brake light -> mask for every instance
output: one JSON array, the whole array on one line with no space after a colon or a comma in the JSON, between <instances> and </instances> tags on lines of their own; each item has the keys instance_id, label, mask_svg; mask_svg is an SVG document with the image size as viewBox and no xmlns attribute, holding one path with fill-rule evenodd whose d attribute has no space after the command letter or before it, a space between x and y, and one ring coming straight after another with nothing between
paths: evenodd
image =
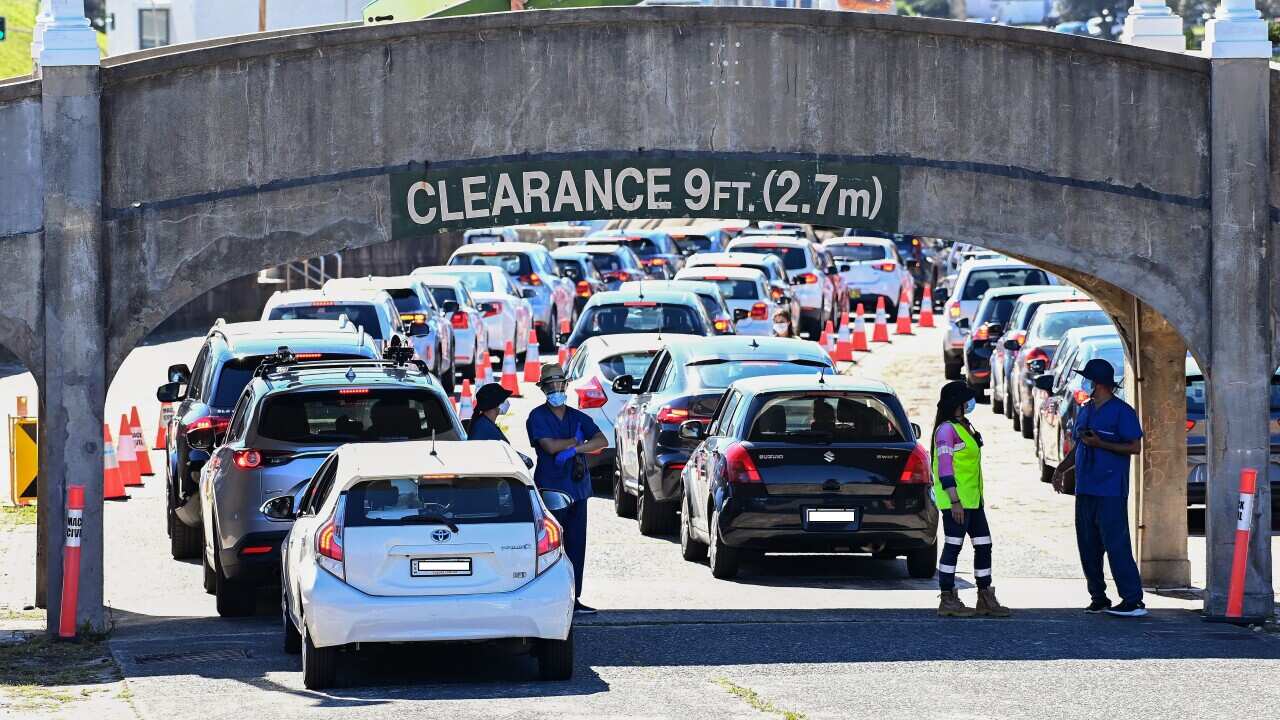
<instances>
[{"instance_id":1,"label":"brake light","mask_svg":"<svg viewBox=\"0 0 1280 720\"><path fill-rule=\"evenodd\" d=\"M578 406L580 410L591 409L602 407L606 404L608 399L599 381L599 377L592 377L590 381L583 387L575 388L578 395Z\"/></svg>"},{"instance_id":2,"label":"brake light","mask_svg":"<svg viewBox=\"0 0 1280 720\"><path fill-rule=\"evenodd\" d=\"M896 262L887 262L881 263L873 264L873 267L878 270L885 272L893 272L896 268Z\"/></svg>"},{"instance_id":3,"label":"brake light","mask_svg":"<svg viewBox=\"0 0 1280 720\"><path fill-rule=\"evenodd\" d=\"M1186 427L1187 433L1194 429L1195 425L1196 425L1196 421L1189 418L1186 422Z\"/></svg>"},{"instance_id":4,"label":"brake light","mask_svg":"<svg viewBox=\"0 0 1280 720\"><path fill-rule=\"evenodd\" d=\"M659 423L681 423L690 418L690 413L689 409L673 407L670 405L665 405L658 412L656 418Z\"/></svg>"},{"instance_id":5,"label":"brake light","mask_svg":"<svg viewBox=\"0 0 1280 720\"><path fill-rule=\"evenodd\" d=\"M1026 337L1026 330L1017 331L1012 334L1011 339L1015 341L1020 347L1024 344Z\"/></svg>"},{"instance_id":6,"label":"brake light","mask_svg":"<svg viewBox=\"0 0 1280 720\"><path fill-rule=\"evenodd\" d=\"M797 277L797 280L801 281L802 284L817 284L819 281L819 277L813 273L803 273Z\"/></svg>"},{"instance_id":7,"label":"brake light","mask_svg":"<svg viewBox=\"0 0 1280 720\"><path fill-rule=\"evenodd\" d=\"M208 430L213 430L215 433L225 431L228 427L230 423L230 418L224 417L209 416L195 420L187 426L187 431L192 432Z\"/></svg>"},{"instance_id":8,"label":"brake light","mask_svg":"<svg viewBox=\"0 0 1280 720\"><path fill-rule=\"evenodd\" d=\"M1075 402L1079 405L1084 405L1088 403L1090 399L1090 395L1081 389L1077 389L1073 394Z\"/></svg>"},{"instance_id":9,"label":"brake light","mask_svg":"<svg viewBox=\"0 0 1280 720\"><path fill-rule=\"evenodd\" d=\"M771 299L775 301L783 297L784 293L781 289L777 287L773 287L770 293Z\"/></svg>"},{"instance_id":10,"label":"brake light","mask_svg":"<svg viewBox=\"0 0 1280 720\"><path fill-rule=\"evenodd\" d=\"M317 562L326 570L340 579L345 580L345 569L343 539L345 512L346 493L339 497L332 515L320 528L316 535L316 544Z\"/></svg>"},{"instance_id":11,"label":"brake light","mask_svg":"<svg viewBox=\"0 0 1280 720\"><path fill-rule=\"evenodd\" d=\"M1050 358L1043 348L1035 347L1026 353L1024 357L1024 366L1029 367L1033 362L1040 361L1046 364L1050 363Z\"/></svg>"},{"instance_id":12,"label":"brake light","mask_svg":"<svg viewBox=\"0 0 1280 720\"><path fill-rule=\"evenodd\" d=\"M754 320L764 320L768 319L768 306L762 302L757 302L753 304L750 314L750 318Z\"/></svg>"},{"instance_id":13,"label":"brake light","mask_svg":"<svg viewBox=\"0 0 1280 720\"><path fill-rule=\"evenodd\" d=\"M954 320L960 318L962 313L961 309L957 303L955 304L949 304L947 307L947 311L950 318Z\"/></svg>"},{"instance_id":14,"label":"brake light","mask_svg":"<svg viewBox=\"0 0 1280 720\"><path fill-rule=\"evenodd\" d=\"M343 388L338 391L339 395L366 395L370 392L370 388Z\"/></svg>"},{"instance_id":15,"label":"brake light","mask_svg":"<svg viewBox=\"0 0 1280 720\"><path fill-rule=\"evenodd\" d=\"M467 313L460 311L452 313L451 320L451 324L454 329L469 329L469 319Z\"/></svg>"},{"instance_id":16,"label":"brake light","mask_svg":"<svg viewBox=\"0 0 1280 720\"><path fill-rule=\"evenodd\" d=\"M604 276L607 280L617 280L623 282L627 282L631 280L631 276L629 272L621 270L617 271L613 271L605 273Z\"/></svg>"},{"instance_id":17,"label":"brake light","mask_svg":"<svg viewBox=\"0 0 1280 720\"><path fill-rule=\"evenodd\" d=\"M725 480L732 484L748 484L761 483L762 481L757 468L746 447L739 443L734 443L725 449Z\"/></svg>"},{"instance_id":18,"label":"brake light","mask_svg":"<svg viewBox=\"0 0 1280 720\"><path fill-rule=\"evenodd\" d=\"M658 303L651 301L629 301L622 304L626 307L656 307Z\"/></svg>"},{"instance_id":19,"label":"brake light","mask_svg":"<svg viewBox=\"0 0 1280 720\"><path fill-rule=\"evenodd\" d=\"M729 280L728 276L724 275L707 275L700 278L700 280L713 281L720 281Z\"/></svg>"},{"instance_id":20,"label":"brake light","mask_svg":"<svg viewBox=\"0 0 1280 720\"><path fill-rule=\"evenodd\" d=\"M989 326L985 324L977 329L973 335L973 341L985 341L989 339Z\"/></svg>"},{"instance_id":21,"label":"brake light","mask_svg":"<svg viewBox=\"0 0 1280 720\"><path fill-rule=\"evenodd\" d=\"M519 278L522 283L529 285L538 286L542 285L542 280L539 275L535 273L532 273L527 275L523 275Z\"/></svg>"},{"instance_id":22,"label":"brake light","mask_svg":"<svg viewBox=\"0 0 1280 720\"><path fill-rule=\"evenodd\" d=\"M245 469L253 469L259 467L262 462L262 455L258 450L248 449L234 451L232 455L234 463L238 468Z\"/></svg>"},{"instance_id":23,"label":"brake light","mask_svg":"<svg viewBox=\"0 0 1280 720\"><path fill-rule=\"evenodd\" d=\"M586 280L580 281L576 284L576 294L580 297L591 297L592 291L590 284Z\"/></svg>"},{"instance_id":24,"label":"brake light","mask_svg":"<svg viewBox=\"0 0 1280 720\"><path fill-rule=\"evenodd\" d=\"M899 480L899 484L923 485L932 483L929 468L929 457L923 446L917 443L908 458Z\"/></svg>"},{"instance_id":25,"label":"brake light","mask_svg":"<svg viewBox=\"0 0 1280 720\"><path fill-rule=\"evenodd\" d=\"M665 266L667 261L663 258L657 257L650 260L648 264L651 266Z\"/></svg>"},{"instance_id":26,"label":"brake light","mask_svg":"<svg viewBox=\"0 0 1280 720\"><path fill-rule=\"evenodd\" d=\"M325 307L332 306L336 305L336 301L329 300L327 301L314 301L309 304L313 307Z\"/></svg>"},{"instance_id":27,"label":"brake light","mask_svg":"<svg viewBox=\"0 0 1280 720\"><path fill-rule=\"evenodd\" d=\"M307 360L318 359L322 357L322 353L316 352L312 352L310 353L295 353L294 358L298 360Z\"/></svg>"},{"instance_id":28,"label":"brake light","mask_svg":"<svg viewBox=\"0 0 1280 720\"><path fill-rule=\"evenodd\" d=\"M724 318L718 318L713 323L714 330L718 333L727 333L730 327L730 321Z\"/></svg>"},{"instance_id":29,"label":"brake light","mask_svg":"<svg viewBox=\"0 0 1280 720\"><path fill-rule=\"evenodd\" d=\"M427 323L427 316L422 313L402 313L400 316L402 323Z\"/></svg>"},{"instance_id":30,"label":"brake light","mask_svg":"<svg viewBox=\"0 0 1280 720\"><path fill-rule=\"evenodd\" d=\"M273 550L272 546L246 546L240 550L240 555L257 555L268 554Z\"/></svg>"},{"instance_id":31,"label":"brake light","mask_svg":"<svg viewBox=\"0 0 1280 720\"><path fill-rule=\"evenodd\" d=\"M542 515L541 524L537 535L536 552L536 574L540 575L555 564L563 556L562 541L562 529L555 519L547 515Z\"/></svg>"},{"instance_id":32,"label":"brake light","mask_svg":"<svg viewBox=\"0 0 1280 720\"><path fill-rule=\"evenodd\" d=\"M503 306L497 302L493 302L489 303L482 304L483 316L487 318L497 316L502 312Z\"/></svg>"}]
</instances>

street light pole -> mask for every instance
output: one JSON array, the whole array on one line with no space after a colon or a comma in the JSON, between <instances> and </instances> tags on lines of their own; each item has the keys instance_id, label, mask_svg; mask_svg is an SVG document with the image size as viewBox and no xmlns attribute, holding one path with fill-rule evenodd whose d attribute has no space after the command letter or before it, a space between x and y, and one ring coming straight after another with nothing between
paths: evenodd
<instances>
[{"instance_id":1,"label":"street light pole","mask_svg":"<svg viewBox=\"0 0 1280 720\"><path fill-rule=\"evenodd\" d=\"M267 0L259 0L258 25L258 32L265 32L267 25Z\"/></svg>"}]
</instances>

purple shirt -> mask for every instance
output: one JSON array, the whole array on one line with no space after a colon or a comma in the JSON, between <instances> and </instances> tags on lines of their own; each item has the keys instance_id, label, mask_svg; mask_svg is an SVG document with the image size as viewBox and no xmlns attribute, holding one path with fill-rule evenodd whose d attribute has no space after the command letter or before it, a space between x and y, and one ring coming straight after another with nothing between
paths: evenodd
<instances>
[{"instance_id":1,"label":"purple shirt","mask_svg":"<svg viewBox=\"0 0 1280 720\"><path fill-rule=\"evenodd\" d=\"M953 460L953 454L964 449L965 445L950 422L945 422L936 429L934 438L938 465L938 477L954 477Z\"/></svg>"}]
</instances>

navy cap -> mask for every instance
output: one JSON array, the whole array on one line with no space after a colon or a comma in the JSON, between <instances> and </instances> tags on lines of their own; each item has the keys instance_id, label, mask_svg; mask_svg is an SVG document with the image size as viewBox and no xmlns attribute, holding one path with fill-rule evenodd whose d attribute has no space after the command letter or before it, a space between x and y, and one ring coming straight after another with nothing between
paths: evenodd
<instances>
[{"instance_id":1,"label":"navy cap","mask_svg":"<svg viewBox=\"0 0 1280 720\"><path fill-rule=\"evenodd\" d=\"M1092 381L1097 384L1101 384L1111 388L1119 386L1114 375L1114 368L1107 360L1100 358L1096 358L1087 362L1082 370L1073 370L1073 372L1082 376Z\"/></svg>"},{"instance_id":2,"label":"navy cap","mask_svg":"<svg viewBox=\"0 0 1280 720\"><path fill-rule=\"evenodd\" d=\"M513 394L504 388L498 383L490 383L481 387L476 394L475 412L484 412L498 407Z\"/></svg>"}]
</instances>

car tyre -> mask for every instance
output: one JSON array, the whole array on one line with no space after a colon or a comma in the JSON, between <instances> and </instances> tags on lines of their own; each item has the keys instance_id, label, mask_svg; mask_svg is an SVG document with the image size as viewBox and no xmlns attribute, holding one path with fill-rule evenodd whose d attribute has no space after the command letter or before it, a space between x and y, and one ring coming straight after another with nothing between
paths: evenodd
<instances>
[{"instance_id":1,"label":"car tyre","mask_svg":"<svg viewBox=\"0 0 1280 720\"><path fill-rule=\"evenodd\" d=\"M169 518L169 530L172 558L176 560L192 559L198 556L203 549L203 533L201 528L192 528L184 523L176 514L175 510L171 508L167 511Z\"/></svg>"},{"instance_id":2,"label":"car tyre","mask_svg":"<svg viewBox=\"0 0 1280 720\"><path fill-rule=\"evenodd\" d=\"M215 523L214 528L214 544L213 551L215 563L214 571L214 591L217 613L222 617L243 617L252 615L255 609L256 601L255 594L252 587L227 579L220 563L220 552L217 541L217 527Z\"/></svg>"},{"instance_id":3,"label":"car tyre","mask_svg":"<svg viewBox=\"0 0 1280 720\"><path fill-rule=\"evenodd\" d=\"M613 483L613 502L616 516L624 518L634 518L636 514L636 499L627 492L623 484L620 465L615 459L615 465Z\"/></svg>"},{"instance_id":4,"label":"car tyre","mask_svg":"<svg viewBox=\"0 0 1280 720\"><path fill-rule=\"evenodd\" d=\"M937 566L937 545L933 544L926 547L913 550L906 552L906 561L909 577L916 579L930 579L936 574Z\"/></svg>"},{"instance_id":5,"label":"car tyre","mask_svg":"<svg viewBox=\"0 0 1280 720\"><path fill-rule=\"evenodd\" d=\"M539 669L539 678L545 681L565 681L572 678L574 667L574 655L573 630L571 629L565 640L542 639L538 641L536 652Z\"/></svg>"},{"instance_id":6,"label":"car tyre","mask_svg":"<svg viewBox=\"0 0 1280 720\"><path fill-rule=\"evenodd\" d=\"M692 514L687 501L682 504L682 510L680 514L679 537L682 558L689 562L699 563L706 560L708 551L707 545L693 537L691 528Z\"/></svg>"},{"instance_id":7,"label":"car tyre","mask_svg":"<svg viewBox=\"0 0 1280 720\"><path fill-rule=\"evenodd\" d=\"M962 373L962 363L948 363L944 361L944 365L945 379L950 380L957 380L961 379Z\"/></svg>"},{"instance_id":8,"label":"car tyre","mask_svg":"<svg viewBox=\"0 0 1280 720\"><path fill-rule=\"evenodd\" d=\"M725 545L718 530L720 523L720 510L716 509L712 516L709 531L710 542L708 548L708 561L713 577L720 579L731 579L737 576L740 564L739 551L735 548Z\"/></svg>"},{"instance_id":9,"label":"car tyre","mask_svg":"<svg viewBox=\"0 0 1280 720\"><path fill-rule=\"evenodd\" d=\"M214 570L209 564L202 550L203 584L203 589L208 594L213 596L216 592L216 574Z\"/></svg>"},{"instance_id":10,"label":"car tyre","mask_svg":"<svg viewBox=\"0 0 1280 720\"><path fill-rule=\"evenodd\" d=\"M283 651L287 654L295 655L301 653L302 645L301 635L288 610L287 599L287 593L282 591L281 613L282 617L283 633Z\"/></svg>"},{"instance_id":11,"label":"car tyre","mask_svg":"<svg viewBox=\"0 0 1280 720\"><path fill-rule=\"evenodd\" d=\"M641 534L648 537L667 535L671 534L674 529L677 514L675 504L670 502L659 502L653 495L646 481L642 477L641 482L641 493L636 505L636 517Z\"/></svg>"},{"instance_id":12,"label":"car tyre","mask_svg":"<svg viewBox=\"0 0 1280 720\"><path fill-rule=\"evenodd\" d=\"M1028 415L1021 415L1020 411L1017 411L1021 418L1020 426L1020 430L1023 438L1030 439L1034 439L1035 435L1035 429L1032 422L1032 417Z\"/></svg>"},{"instance_id":13,"label":"car tyre","mask_svg":"<svg viewBox=\"0 0 1280 720\"><path fill-rule=\"evenodd\" d=\"M1038 455L1038 462L1041 482L1046 483L1052 483L1054 473L1056 472L1056 468L1045 463L1042 455Z\"/></svg>"},{"instance_id":14,"label":"car tyre","mask_svg":"<svg viewBox=\"0 0 1280 720\"><path fill-rule=\"evenodd\" d=\"M1021 422L1022 416L1019 410L1015 408L1012 413L1010 417L1012 418L1012 427L1014 431L1021 431Z\"/></svg>"},{"instance_id":15,"label":"car tyre","mask_svg":"<svg viewBox=\"0 0 1280 720\"><path fill-rule=\"evenodd\" d=\"M440 374L438 378L445 393L450 396L454 393L455 379L454 367L450 367L444 372Z\"/></svg>"},{"instance_id":16,"label":"car tyre","mask_svg":"<svg viewBox=\"0 0 1280 720\"><path fill-rule=\"evenodd\" d=\"M552 353L556 352L556 336L558 333L559 324L557 311L553 308L548 324L544 329L543 332L537 333L540 347L539 348L540 353Z\"/></svg>"},{"instance_id":17,"label":"car tyre","mask_svg":"<svg viewBox=\"0 0 1280 720\"><path fill-rule=\"evenodd\" d=\"M321 690L331 687L335 684L337 671L337 648L333 647L317 648L313 642L309 631L302 638L302 655L303 677L304 686L310 690Z\"/></svg>"},{"instance_id":18,"label":"car tyre","mask_svg":"<svg viewBox=\"0 0 1280 720\"><path fill-rule=\"evenodd\" d=\"M991 409L994 414L1000 415L1005 414L1004 395L993 391L990 396L991 404Z\"/></svg>"}]
</instances>

